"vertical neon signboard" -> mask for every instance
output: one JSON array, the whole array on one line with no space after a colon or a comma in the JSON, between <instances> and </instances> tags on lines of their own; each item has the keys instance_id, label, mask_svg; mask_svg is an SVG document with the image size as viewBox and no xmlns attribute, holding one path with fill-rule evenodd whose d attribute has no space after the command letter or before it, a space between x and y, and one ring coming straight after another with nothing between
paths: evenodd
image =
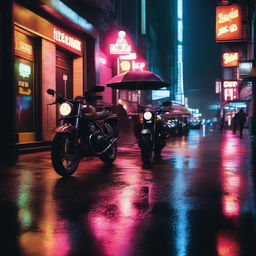
<instances>
[{"instance_id":1,"label":"vertical neon signboard","mask_svg":"<svg viewBox=\"0 0 256 256\"><path fill-rule=\"evenodd\" d=\"M217 6L216 11L216 41L232 41L241 40L243 36L242 25L242 10L240 5L234 4L235 5L221 6Z\"/></svg>"},{"instance_id":2,"label":"vertical neon signboard","mask_svg":"<svg viewBox=\"0 0 256 256\"><path fill-rule=\"evenodd\" d=\"M238 81L223 81L222 100L222 104L223 104L229 101L237 100L239 98L238 89Z\"/></svg>"},{"instance_id":3,"label":"vertical neon signboard","mask_svg":"<svg viewBox=\"0 0 256 256\"><path fill-rule=\"evenodd\" d=\"M175 92L175 97L176 101L180 103L180 104L184 104L184 90L183 71L183 0L177 0L177 19L178 17L177 24L177 42L178 40L177 49L177 88Z\"/></svg>"}]
</instances>

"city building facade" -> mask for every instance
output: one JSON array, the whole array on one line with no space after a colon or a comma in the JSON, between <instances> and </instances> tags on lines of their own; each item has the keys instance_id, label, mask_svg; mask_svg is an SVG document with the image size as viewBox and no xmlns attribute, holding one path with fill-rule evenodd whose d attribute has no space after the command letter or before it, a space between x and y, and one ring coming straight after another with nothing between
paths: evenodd
<instances>
[{"instance_id":1,"label":"city building facade","mask_svg":"<svg viewBox=\"0 0 256 256\"><path fill-rule=\"evenodd\" d=\"M238 111L242 109L247 113L249 122L250 121L254 110L253 105L252 82L246 79L250 74L253 65L255 48L254 35L254 28L253 20L255 8L255 1L251 0L238 0L236 1L227 0L223 1L218 1L216 9L216 42L220 45L221 61L221 78L216 83L216 93L219 93L220 97L220 116L224 122L226 127L231 127L233 118Z\"/></svg>"}]
</instances>

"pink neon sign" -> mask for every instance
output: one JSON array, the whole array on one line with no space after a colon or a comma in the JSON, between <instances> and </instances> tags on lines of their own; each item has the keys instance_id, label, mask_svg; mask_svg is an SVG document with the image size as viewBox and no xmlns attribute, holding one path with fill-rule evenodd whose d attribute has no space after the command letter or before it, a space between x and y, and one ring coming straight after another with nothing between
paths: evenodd
<instances>
[{"instance_id":1,"label":"pink neon sign","mask_svg":"<svg viewBox=\"0 0 256 256\"><path fill-rule=\"evenodd\" d=\"M235 100L239 98L238 89L238 81L224 81L223 84L223 103L228 102L226 101L231 101Z\"/></svg>"},{"instance_id":2,"label":"pink neon sign","mask_svg":"<svg viewBox=\"0 0 256 256\"><path fill-rule=\"evenodd\" d=\"M131 53L131 45L129 45L126 39L126 32L124 31L119 31L118 34L118 39L117 39L115 44L110 44L110 53L113 54L127 54Z\"/></svg>"}]
</instances>

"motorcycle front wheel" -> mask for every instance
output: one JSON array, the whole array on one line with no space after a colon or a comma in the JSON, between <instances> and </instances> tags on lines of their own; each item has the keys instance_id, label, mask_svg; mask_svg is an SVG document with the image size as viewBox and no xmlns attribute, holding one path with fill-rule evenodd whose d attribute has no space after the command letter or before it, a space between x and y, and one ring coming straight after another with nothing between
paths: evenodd
<instances>
[{"instance_id":1,"label":"motorcycle front wheel","mask_svg":"<svg viewBox=\"0 0 256 256\"><path fill-rule=\"evenodd\" d=\"M72 135L68 133L57 133L54 138L52 145L51 154L51 158L53 167L57 174L61 176L66 177L72 175L76 170L79 164L80 158L80 156L78 152L75 147L75 143L74 139Z\"/></svg>"},{"instance_id":2,"label":"motorcycle front wheel","mask_svg":"<svg viewBox=\"0 0 256 256\"><path fill-rule=\"evenodd\" d=\"M151 136L149 135L144 135L140 137L141 154L142 160L144 164L151 164L153 160L152 143Z\"/></svg>"}]
</instances>

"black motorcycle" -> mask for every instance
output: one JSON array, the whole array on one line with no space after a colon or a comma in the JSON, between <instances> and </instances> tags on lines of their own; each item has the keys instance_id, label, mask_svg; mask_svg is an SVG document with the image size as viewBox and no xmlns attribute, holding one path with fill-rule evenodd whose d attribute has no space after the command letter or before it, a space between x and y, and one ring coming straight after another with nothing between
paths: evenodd
<instances>
[{"instance_id":1,"label":"black motorcycle","mask_svg":"<svg viewBox=\"0 0 256 256\"><path fill-rule=\"evenodd\" d=\"M111 163L116 159L117 151L117 117L114 115L110 115L109 110L96 111L96 108L88 103L91 100L96 97L96 92L100 92L104 90L104 86L97 86L83 97L77 97L72 100L66 99L59 95L52 89L48 89L47 92L49 95L56 96L56 101L50 104L59 104L60 125L55 130L56 134L52 142L51 157L53 168L60 176L69 176L73 174L78 167L80 161L83 157L88 156L96 155L105 163Z\"/></svg>"},{"instance_id":2,"label":"black motorcycle","mask_svg":"<svg viewBox=\"0 0 256 256\"><path fill-rule=\"evenodd\" d=\"M166 110L164 108L170 105L170 101L165 101L161 106L157 108L153 107L148 107L138 106L138 112L143 114L138 121L136 131L137 129L137 134L138 144L141 149L141 155L143 163L147 164L151 164L153 160L153 154L156 159L161 157L162 150L164 147L166 138L164 125L163 118L163 114Z\"/></svg>"}]
</instances>

